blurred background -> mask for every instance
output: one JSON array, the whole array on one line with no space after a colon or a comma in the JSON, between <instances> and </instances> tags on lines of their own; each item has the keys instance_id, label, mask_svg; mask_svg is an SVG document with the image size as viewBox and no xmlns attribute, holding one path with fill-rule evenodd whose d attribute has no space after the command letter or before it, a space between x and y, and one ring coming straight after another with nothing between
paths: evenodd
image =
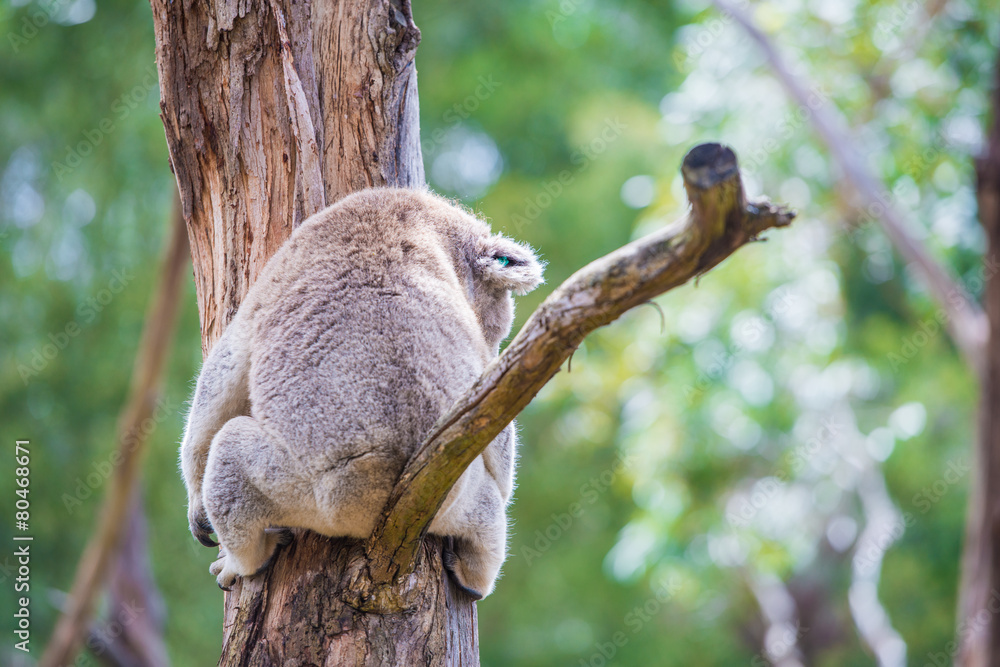
<instances>
[{"instance_id":1,"label":"blurred background","mask_svg":"<svg viewBox=\"0 0 1000 667\"><path fill-rule=\"evenodd\" d=\"M417 57L424 158L432 188L465 201L506 233L531 243L548 263L546 286L519 301L519 324L554 287L588 261L683 215L686 204L678 171L684 152L701 141L724 141L739 154L749 194L786 202L800 212L793 226L743 250L701 279L640 308L593 334L519 419L522 443L509 560L496 593L479 605L483 665L642 665L817 664L933 664L955 636L959 566L975 435L976 379L940 325L940 311L871 218L855 205L805 109L790 101L761 54L735 21L699 0L516 0L486 4L414 0L414 16L423 36ZM0 399L5 446L28 436L32 440L33 657L49 636L100 507L143 319L166 245L174 189L159 112L150 7L140 0L13 0L0 7ZM977 299L982 286L983 231L977 221L972 159L983 147L1000 32L996 0L865 2L853 0L774 0L753 5L755 18L820 101L838 108L864 158L916 235ZM206 570L214 555L188 534L177 452L186 406L201 359L195 291L189 270L181 320L143 467L151 570L164 602L166 643L174 665L214 665L221 642L222 595ZM10 559L0 569L0 608L15 608ZM0 665L14 662L11 618L3 614ZM13 462L4 462L0 496L13 499ZM13 528L4 511L0 541L9 545Z\"/></svg>"}]
</instances>

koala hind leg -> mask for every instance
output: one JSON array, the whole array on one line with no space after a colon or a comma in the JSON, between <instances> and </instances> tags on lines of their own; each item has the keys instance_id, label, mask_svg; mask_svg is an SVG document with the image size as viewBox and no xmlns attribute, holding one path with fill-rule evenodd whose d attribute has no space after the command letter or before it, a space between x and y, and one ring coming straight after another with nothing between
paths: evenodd
<instances>
[{"instance_id":1,"label":"koala hind leg","mask_svg":"<svg viewBox=\"0 0 1000 667\"><path fill-rule=\"evenodd\" d=\"M283 528L302 525L298 516L313 504L313 496L297 490L311 488L300 478L289 459L286 447L270 435L252 417L237 417L227 422L214 438L207 463L203 492L205 509L223 547L219 559L209 568L221 588L228 589L238 576L250 576L262 570L269 562L278 547L291 541L291 533Z\"/></svg>"},{"instance_id":2,"label":"koala hind leg","mask_svg":"<svg viewBox=\"0 0 1000 667\"><path fill-rule=\"evenodd\" d=\"M507 531L506 502L493 478L487 474L481 456L473 462L453 489L454 500L445 506L429 527L431 533L452 538L444 554L444 565L458 585L475 600L491 594L506 554L506 535Z\"/></svg>"}]
</instances>

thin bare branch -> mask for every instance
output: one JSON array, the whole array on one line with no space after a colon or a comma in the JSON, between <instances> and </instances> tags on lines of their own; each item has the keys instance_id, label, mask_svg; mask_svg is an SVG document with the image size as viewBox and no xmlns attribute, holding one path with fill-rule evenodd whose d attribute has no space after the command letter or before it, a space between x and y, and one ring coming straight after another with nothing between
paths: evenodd
<instances>
[{"instance_id":1,"label":"thin bare branch","mask_svg":"<svg viewBox=\"0 0 1000 667\"><path fill-rule=\"evenodd\" d=\"M66 606L39 664L43 667L71 664L90 625L95 599L105 584L110 564L119 552L139 471L147 433L142 424L153 415L163 372L174 331L185 272L190 255L185 224L179 203L175 205L169 246L164 263L162 278L148 312L133 371L129 400L122 412L119 423L119 463L113 473L109 492L104 502L98 525L80 560Z\"/></svg>"},{"instance_id":2,"label":"thin bare branch","mask_svg":"<svg viewBox=\"0 0 1000 667\"><path fill-rule=\"evenodd\" d=\"M719 144L704 144L690 151L683 162L682 173L692 209L686 220L621 248L581 269L560 286L536 311L500 357L490 364L476 384L441 418L403 472L367 546L374 589L366 592L376 598L380 589L408 573L430 521L463 471L533 398L591 331L616 319L628 310L701 274L768 229L789 225L795 214L765 201L746 203L735 154Z\"/></svg>"},{"instance_id":3,"label":"thin bare branch","mask_svg":"<svg viewBox=\"0 0 1000 667\"><path fill-rule=\"evenodd\" d=\"M858 206L879 220L886 234L904 259L915 267L946 317L946 327L971 369L979 371L987 334L986 320L982 311L948 269L932 257L927 247L911 233L909 223L895 205L880 195L886 190L879 178L869 170L844 124L830 104L811 95L807 84L791 71L771 41L745 11L726 0L712 0L716 6L742 26L763 52L776 76L792 98L808 112L814 128L826 144L831 154L860 200Z\"/></svg>"}]
</instances>

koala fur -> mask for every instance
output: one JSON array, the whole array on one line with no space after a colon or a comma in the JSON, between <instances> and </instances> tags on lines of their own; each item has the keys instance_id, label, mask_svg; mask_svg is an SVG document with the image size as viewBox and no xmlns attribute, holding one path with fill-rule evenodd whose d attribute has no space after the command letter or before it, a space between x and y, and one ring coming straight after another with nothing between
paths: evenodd
<instances>
[{"instance_id":1,"label":"koala fur","mask_svg":"<svg viewBox=\"0 0 1000 667\"><path fill-rule=\"evenodd\" d=\"M222 588L228 588L238 576L251 576L265 567L278 546L290 540L289 528L306 528L328 536L368 537L403 467L440 415L478 378L512 328L513 292L524 294L542 282L542 267L530 248L491 232L487 224L443 199L423 191L383 188L359 191L306 220L270 260L206 360L199 376L181 450L181 465L188 493L190 532L203 544L214 547L213 530L224 548L210 570ZM478 599L491 593L506 551L506 507L512 494L516 441L512 423L478 456L456 483L430 526L430 533L454 538L454 550L445 554L446 567L465 591Z\"/></svg>"}]
</instances>

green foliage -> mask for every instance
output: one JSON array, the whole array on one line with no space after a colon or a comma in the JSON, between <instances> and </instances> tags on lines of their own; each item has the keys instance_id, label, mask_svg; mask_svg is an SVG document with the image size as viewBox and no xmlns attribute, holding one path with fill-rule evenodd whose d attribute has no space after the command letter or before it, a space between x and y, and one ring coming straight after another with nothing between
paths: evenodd
<instances>
[{"instance_id":1,"label":"green foliage","mask_svg":"<svg viewBox=\"0 0 1000 667\"><path fill-rule=\"evenodd\" d=\"M976 403L976 383L941 327L939 310L866 212L854 209L826 148L812 133L805 111L789 103L759 54L732 21L693 3L577 0L449 5L431 0L414 7L424 37L417 57L425 158L432 185L488 215L496 227L533 244L548 262L548 287L520 300L520 322L564 278L590 260L681 216L686 205L677 170L684 152L698 141L721 140L737 149L751 194L765 193L800 210L794 226L742 251L694 285L675 291L592 335L520 419L523 443L508 565L496 593L478 608L484 665L767 664L759 590L776 582L798 602L798 643L809 665L869 664L874 660L857 630L849 599L859 565L881 562L877 596L915 665L952 639ZM7 441L32 440L33 644L37 657L94 522L142 322L162 253L173 185L158 113L151 20L146 3L121 0L59 0L0 8L0 341L0 400ZM973 294L980 295L983 239L976 221L971 161L988 113L986 96L1000 39L986 0L962 0L928 22L917 3L760 3L754 14L792 62L843 115L891 199ZM153 573L167 603L167 640L175 665L203 664L217 654L221 635L221 597L206 570L213 553L189 539L176 454L185 403L201 357L193 285L188 285L180 330L144 468ZM866 537L871 484L884 489L898 518ZM10 574L0 573L0 608L15 608ZM0 662L9 662L10 618L3 619ZM0 494L12 499L13 473L0 476ZM15 526L0 521L0 540L8 545Z\"/></svg>"}]
</instances>

